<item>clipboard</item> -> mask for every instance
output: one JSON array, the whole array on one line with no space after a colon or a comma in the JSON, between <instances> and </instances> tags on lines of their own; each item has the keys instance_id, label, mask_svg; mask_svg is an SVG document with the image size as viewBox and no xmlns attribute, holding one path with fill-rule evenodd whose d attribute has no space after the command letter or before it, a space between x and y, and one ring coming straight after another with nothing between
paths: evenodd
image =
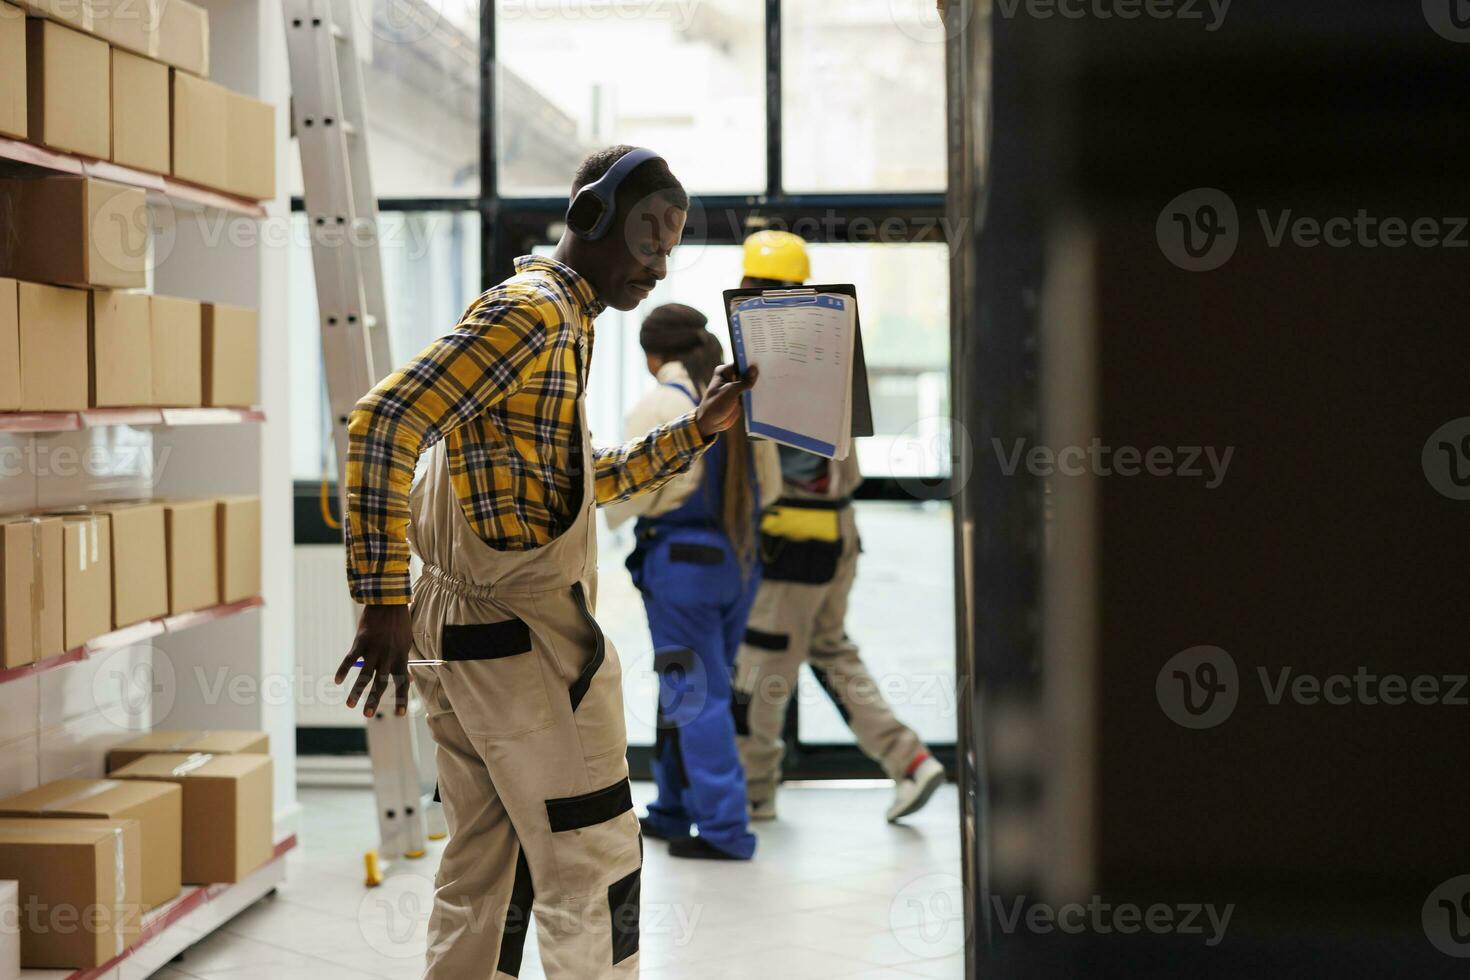
<instances>
[{"instance_id":1,"label":"clipboard","mask_svg":"<svg viewBox=\"0 0 1470 980\"><path fill-rule=\"evenodd\" d=\"M854 329L852 365L850 435L854 438L875 435L867 371L861 331L860 310L854 284L814 284L797 287L781 288L738 288L726 290L722 292L731 347L739 362L742 348L737 341L733 316L736 305L743 300L755 297L788 297L811 296L822 293L833 293L848 296L853 300ZM746 367L745 363L736 363L743 374Z\"/></svg>"}]
</instances>

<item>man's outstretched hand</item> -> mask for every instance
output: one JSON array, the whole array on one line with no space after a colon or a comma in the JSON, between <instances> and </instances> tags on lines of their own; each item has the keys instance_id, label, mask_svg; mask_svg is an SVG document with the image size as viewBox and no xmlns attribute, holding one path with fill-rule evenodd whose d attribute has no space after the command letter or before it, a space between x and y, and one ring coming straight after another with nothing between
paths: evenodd
<instances>
[{"instance_id":1,"label":"man's outstretched hand","mask_svg":"<svg viewBox=\"0 0 1470 980\"><path fill-rule=\"evenodd\" d=\"M754 386L758 378L759 370L757 366L750 365L743 379L733 364L723 364L715 372L696 409L696 423L701 435L708 439L736 423L741 416L742 406L741 395Z\"/></svg>"},{"instance_id":2,"label":"man's outstretched hand","mask_svg":"<svg viewBox=\"0 0 1470 980\"><path fill-rule=\"evenodd\" d=\"M391 679L395 688L396 714L401 716L407 713L409 689L408 658L412 643L412 635L410 614L408 605L369 605L364 607L351 649L339 667L335 677L336 684L342 684L357 661L362 659L363 665L347 700L347 707L355 708L365 689L369 691L363 712L365 717L371 718L376 714L379 702Z\"/></svg>"}]
</instances>

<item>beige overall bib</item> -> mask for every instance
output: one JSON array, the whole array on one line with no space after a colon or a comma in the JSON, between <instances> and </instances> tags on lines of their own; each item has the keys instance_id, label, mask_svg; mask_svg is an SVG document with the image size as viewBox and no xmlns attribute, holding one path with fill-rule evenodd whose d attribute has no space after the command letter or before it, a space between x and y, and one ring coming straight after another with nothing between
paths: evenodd
<instances>
[{"instance_id":1,"label":"beige overall bib","mask_svg":"<svg viewBox=\"0 0 1470 980\"><path fill-rule=\"evenodd\" d=\"M781 580L768 571L758 590L735 666L737 744L746 776L748 798L753 802L772 799L780 779L784 752L783 729L790 698L795 691L800 667L805 661L852 731L861 750L881 765L890 778L898 779L924 747L915 733L897 720L845 630L845 619L861 547L852 506L844 501L862 480L854 459L832 465L832 486L827 494L811 493L787 484L782 499L828 505L836 511L838 553L829 575L818 581Z\"/></svg>"},{"instance_id":2,"label":"beige overall bib","mask_svg":"<svg viewBox=\"0 0 1470 980\"><path fill-rule=\"evenodd\" d=\"M584 478L580 508L572 526L550 543L528 551L498 551L485 544L466 521L454 492L442 443L429 450L427 471L413 489L410 539L425 568L413 591L412 614L416 658L446 660L445 664L412 669L437 746L439 783L450 835L436 878L436 892L429 925L427 980L500 980L518 975L531 911L536 915L541 959L548 980L587 980L638 976L641 839L630 795L620 669L617 653L592 618L596 591L596 540L593 459L582 397L578 400Z\"/></svg>"}]
</instances>

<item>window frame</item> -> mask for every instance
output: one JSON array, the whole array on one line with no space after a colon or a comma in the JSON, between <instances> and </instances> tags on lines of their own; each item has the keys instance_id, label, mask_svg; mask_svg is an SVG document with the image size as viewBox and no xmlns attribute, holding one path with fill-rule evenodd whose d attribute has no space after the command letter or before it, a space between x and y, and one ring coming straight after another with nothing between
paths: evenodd
<instances>
[{"instance_id":1,"label":"window frame","mask_svg":"<svg viewBox=\"0 0 1470 980\"><path fill-rule=\"evenodd\" d=\"M694 243L738 246L748 234L767 226L791 228L799 221L817 218L815 233L803 235L813 243L863 244L880 241L863 228L882 227L882 243L945 242L946 192L842 192L792 195L783 188L782 45L782 0L765 0L765 57L766 177L764 193L744 195L697 195L706 215L720 218L706 222L706 234ZM502 196L499 181L496 74L497 0L482 0L480 12L479 195L466 197L383 197L378 200L379 211L478 212L480 219L481 289L487 289L513 274L513 259L539 245L555 242L551 231L565 220L565 198ZM787 774L792 778L838 778L882 776L878 766L862 754L855 743L803 743L799 738L798 704L793 700L787 719ZM868 479L856 496L863 499L907 501L914 499L895 478ZM630 765L635 777L649 778L650 746L629 746ZM316 485L298 487L298 498L311 497L298 509L298 516L313 524ZM953 769L955 746L953 741L930 746L938 758ZM948 479L927 480L934 498L952 498ZM340 539L340 532L315 534L308 529L307 540ZM292 211L305 210L302 198L292 197Z\"/></svg>"}]
</instances>

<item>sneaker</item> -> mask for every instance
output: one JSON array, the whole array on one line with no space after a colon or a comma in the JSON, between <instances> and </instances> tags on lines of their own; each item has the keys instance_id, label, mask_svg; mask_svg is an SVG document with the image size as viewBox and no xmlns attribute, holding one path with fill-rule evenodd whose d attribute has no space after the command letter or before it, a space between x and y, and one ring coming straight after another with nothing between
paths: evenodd
<instances>
[{"instance_id":1,"label":"sneaker","mask_svg":"<svg viewBox=\"0 0 1470 980\"><path fill-rule=\"evenodd\" d=\"M919 810L927 803L933 794L945 781L946 776L943 766L925 752L902 778L896 781L895 798L886 815L888 822L892 823Z\"/></svg>"},{"instance_id":2,"label":"sneaker","mask_svg":"<svg viewBox=\"0 0 1470 980\"><path fill-rule=\"evenodd\" d=\"M744 859L722 850L696 835L691 837L674 839L669 842L669 853L671 857L685 858L735 861Z\"/></svg>"},{"instance_id":3,"label":"sneaker","mask_svg":"<svg viewBox=\"0 0 1470 980\"><path fill-rule=\"evenodd\" d=\"M774 797L770 799L751 801L748 806L748 818L752 821L772 821L777 819L776 803Z\"/></svg>"}]
</instances>

